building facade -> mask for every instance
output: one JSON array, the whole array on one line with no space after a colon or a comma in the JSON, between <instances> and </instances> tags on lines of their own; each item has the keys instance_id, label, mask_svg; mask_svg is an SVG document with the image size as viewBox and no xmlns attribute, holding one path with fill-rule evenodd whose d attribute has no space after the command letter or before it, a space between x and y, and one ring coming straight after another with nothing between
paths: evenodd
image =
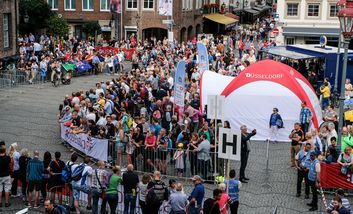
<instances>
[{"instance_id":1,"label":"building facade","mask_svg":"<svg viewBox=\"0 0 353 214\"><path fill-rule=\"evenodd\" d=\"M319 42L320 36L326 36L328 41L328 45L334 46L338 46L339 28L339 21L337 17L338 8L337 5L337 0L283 0L277 2L277 7L279 30L279 35L275 38L279 44L318 44Z\"/></svg>"},{"instance_id":2,"label":"building facade","mask_svg":"<svg viewBox=\"0 0 353 214\"><path fill-rule=\"evenodd\" d=\"M16 55L17 45L16 41L18 16L18 12L17 14L18 9L17 4L18 6L18 1L16 0L1 0L0 3L0 32L1 30L0 39L0 58L5 58L10 57Z\"/></svg>"},{"instance_id":3,"label":"building facade","mask_svg":"<svg viewBox=\"0 0 353 214\"><path fill-rule=\"evenodd\" d=\"M179 41L185 41L192 38L197 33L202 33L202 13L200 10L206 0L173 0L173 16L169 17L159 15L158 10L160 0L121 0L121 4L122 12L119 16L121 21L119 38L128 38L133 32L137 36L139 40L149 39L153 36L160 40L168 36L168 29L171 25L167 25L165 20L172 19L174 20L171 30L174 38ZM102 28L102 34L105 39L112 39L115 35L115 23L113 14L110 11L110 0L47 0L52 10L57 12L59 16L67 20L70 26L70 35L82 38L86 38L85 32L82 32L82 24L87 21L97 20Z\"/></svg>"}]
</instances>

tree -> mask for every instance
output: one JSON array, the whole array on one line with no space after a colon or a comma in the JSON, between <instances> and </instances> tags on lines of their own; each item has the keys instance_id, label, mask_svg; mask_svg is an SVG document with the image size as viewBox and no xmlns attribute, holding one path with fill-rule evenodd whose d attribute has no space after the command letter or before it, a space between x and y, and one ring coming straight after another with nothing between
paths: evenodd
<instances>
[{"instance_id":1,"label":"tree","mask_svg":"<svg viewBox=\"0 0 353 214\"><path fill-rule=\"evenodd\" d=\"M33 32L31 33L37 32L41 29L48 27L48 21L52 13L48 4L46 0L20 0L19 5L19 10L20 16L19 27L20 33L26 33ZM25 19L23 18L28 15L28 23L25 23Z\"/></svg>"},{"instance_id":2,"label":"tree","mask_svg":"<svg viewBox=\"0 0 353 214\"><path fill-rule=\"evenodd\" d=\"M85 22L82 26L82 31L86 33L89 36L93 36L101 34L101 27L98 22L99 21L89 21Z\"/></svg>"},{"instance_id":3,"label":"tree","mask_svg":"<svg viewBox=\"0 0 353 214\"><path fill-rule=\"evenodd\" d=\"M55 35L60 37L64 37L68 35L69 33L69 26L67 22L63 18L59 18L57 14L55 13L53 13L53 14L50 18L48 22L48 33L52 35Z\"/></svg>"}]
</instances>

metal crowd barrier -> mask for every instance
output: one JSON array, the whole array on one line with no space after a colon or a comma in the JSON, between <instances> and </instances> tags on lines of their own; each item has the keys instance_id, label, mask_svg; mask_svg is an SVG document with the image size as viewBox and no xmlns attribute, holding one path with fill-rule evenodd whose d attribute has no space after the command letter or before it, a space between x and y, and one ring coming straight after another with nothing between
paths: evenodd
<instances>
[{"instance_id":1,"label":"metal crowd barrier","mask_svg":"<svg viewBox=\"0 0 353 214\"><path fill-rule=\"evenodd\" d=\"M31 73L32 72L23 72L16 69L11 69L13 70L8 70L0 71L0 88L13 87L15 87L21 85L29 84L29 80L32 78ZM46 82L47 78L46 76L42 76L39 71L38 71L34 78L33 79L32 84L38 84Z\"/></svg>"},{"instance_id":2,"label":"metal crowd barrier","mask_svg":"<svg viewBox=\"0 0 353 214\"><path fill-rule=\"evenodd\" d=\"M213 183L215 180L215 176L220 175L224 176L225 162L223 159L217 158L217 153L213 152L209 152L210 159L207 162L198 158L198 153L190 150L184 149L182 155L178 156L178 149L146 149L143 147L136 147L133 152L126 150L126 147L117 149L115 141L109 140L108 157L108 166L119 165L124 170L128 164L133 164L136 171L140 173L151 173L156 170L160 171L163 176L173 177L183 179L191 178L194 175L200 175L206 182ZM215 165L215 156L216 155L217 162Z\"/></svg>"}]
</instances>

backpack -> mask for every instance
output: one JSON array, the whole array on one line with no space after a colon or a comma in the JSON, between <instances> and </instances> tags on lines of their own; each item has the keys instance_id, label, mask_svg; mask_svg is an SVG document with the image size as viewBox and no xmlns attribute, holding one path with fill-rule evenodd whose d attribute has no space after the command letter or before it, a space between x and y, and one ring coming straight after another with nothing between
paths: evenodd
<instances>
[{"instance_id":1,"label":"backpack","mask_svg":"<svg viewBox=\"0 0 353 214\"><path fill-rule=\"evenodd\" d=\"M74 181L79 181L83 176L83 172L85 168L85 164L81 164L77 166L73 171L71 175L71 180Z\"/></svg>"},{"instance_id":2,"label":"backpack","mask_svg":"<svg viewBox=\"0 0 353 214\"><path fill-rule=\"evenodd\" d=\"M110 172L106 175L108 176L105 176L104 183L106 188L109 188L110 180L110 179L113 174L114 173Z\"/></svg>"},{"instance_id":3,"label":"backpack","mask_svg":"<svg viewBox=\"0 0 353 214\"><path fill-rule=\"evenodd\" d=\"M133 120L131 116L129 114L128 118L127 125L129 129L132 127L133 127Z\"/></svg>"},{"instance_id":4,"label":"backpack","mask_svg":"<svg viewBox=\"0 0 353 214\"><path fill-rule=\"evenodd\" d=\"M69 164L69 161L62 170L61 173L61 179L64 183L68 183L71 182L72 178L71 176L72 172L71 173L71 168L73 164Z\"/></svg>"},{"instance_id":5,"label":"backpack","mask_svg":"<svg viewBox=\"0 0 353 214\"><path fill-rule=\"evenodd\" d=\"M69 212L66 206L58 204L59 205L55 205L55 209L57 210L62 214L68 214Z\"/></svg>"},{"instance_id":6,"label":"backpack","mask_svg":"<svg viewBox=\"0 0 353 214\"><path fill-rule=\"evenodd\" d=\"M167 200L169 196L169 192L167 188L163 182L157 182L159 183L154 183L153 187L148 190L146 197L146 204L157 204L161 203L165 200Z\"/></svg>"}]
</instances>

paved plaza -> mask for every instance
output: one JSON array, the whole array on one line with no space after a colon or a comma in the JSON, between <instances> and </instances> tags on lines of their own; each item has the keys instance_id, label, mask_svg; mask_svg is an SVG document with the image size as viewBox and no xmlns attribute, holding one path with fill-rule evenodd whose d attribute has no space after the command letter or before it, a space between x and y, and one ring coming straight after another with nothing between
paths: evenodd
<instances>
[{"instance_id":1,"label":"paved plaza","mask_svg":"<svg viewBox=\"0 0 353 214\"><path fill-rule=\"evenodd\" d=\"M81 89L86 90L94 86L96 82L103 80L109 80L113 76L103 75L97 76L85 76L73 78L71 85L67 86L61 85L56 88L49 83L38 85L28 85L19 87L3 89L0 90L0 139L5 140L7 145L13 142L18 142L21 149L27 147L31 152L38 149L41 155L47 150L52 152L61 151L63 160L67 160L70 155L70 150L64 147L61 143L57 120L58 106L62 101L65 95ZM244 185L240 192L240 213L245 214L268 213L273 213L275 207L278 206L277 214L306 213L309 207L305 205L311 201L305 200L303 195L300 199L295 197L296 189L296 173L294 169L290 168L289 159L289 143L270 144L270 150L269 171L266 170L266 143L262 142L253 143L246 174L250 179L249 183ZM0 213L13 213L25 207L20 199L11 199L12 205L10 209L0 208ZM215 185L207 184L207 197L211 196L211 192ZM189 195L191 191L191 183L185 182L186 192ZM29 213L44 213L44 208L36 210L31 209ZM232 163L232 168L239 168L240 162ZM320 197L319 210L323 209Z\"/></svg>"}]
</instances>

